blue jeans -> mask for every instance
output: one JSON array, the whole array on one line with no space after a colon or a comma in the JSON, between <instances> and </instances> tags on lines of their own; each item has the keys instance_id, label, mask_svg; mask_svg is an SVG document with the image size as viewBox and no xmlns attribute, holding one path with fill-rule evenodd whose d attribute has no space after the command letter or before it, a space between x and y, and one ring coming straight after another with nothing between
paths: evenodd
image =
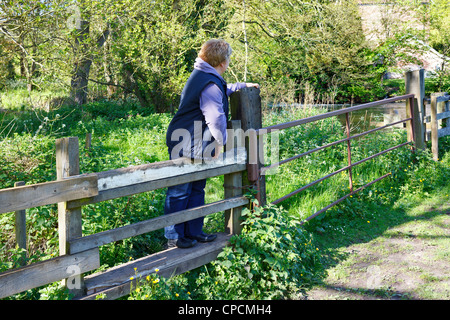
<instances>
[{"instance_id":1,"label":"blue jeans","mask_svg":"<svg viewBox=\"0 0 450 320\"><path fill-rule=\"evenodd\" d=\"M200 206L205 205L205 193L206 179L202 179L202 180L191 182L170 187L167 190L164 210L164 214L168 214L183 210ZM168 239L177 239L182 237L198 235L202 233L204 218L200 217L193 220L171 226L165 228L165 237Z\"/></svg>"}]
</instances>

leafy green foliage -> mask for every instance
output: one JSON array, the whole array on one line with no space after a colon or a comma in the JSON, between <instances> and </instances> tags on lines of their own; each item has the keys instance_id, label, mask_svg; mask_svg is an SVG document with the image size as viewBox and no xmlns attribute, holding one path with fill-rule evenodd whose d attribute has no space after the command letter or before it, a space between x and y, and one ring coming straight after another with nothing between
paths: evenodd
<instances>
[{"instance_id":1,"label":"leafy green foliage","mask_svg":"<svg viewBox=\"0 0 450 320\"><path fill-rule=\"evenodd\" d=\"M366 40L357 3L352 1L338 3L330 1L263 1L251 0L243 1L230 0L224 1L182 1L162 0L156 2L112 0L79 1L76 5L66 1L2 1L0 13L1 26L5 31L0 34L1 51L0 70L3 70L0 81L3 88L13 79L20 79L26 86L24 101L33 98L34 92L58 91L58 95L45 98L47 105L69 104L73 88L69 84L78 66L89 60L88 102L104 98L122 99L133 96L143 108L158 112L176 111L182 88L192 69L194 60L202 43L209 38L224 38L231 43L234 52L229 72L225 76L229 82L248 80L268 87L289 83L295 86L295 99L302 101L307 93L305 87L313 87L318 100L332 102L360 102L383 97L391 92L381 85L385 71L394 66L399 55L404 54L404 48L418 50L406 44L414 33L413 28L389 30L389 38L374 47ZM447 28L445 14L441 13L439 4L433 4L425 16L430 16L431 39L436 49L446 48L445 32L439 30ZM82 42L74 26L81 21L89 22L89 29ZM9 98L2 97L6 104L11 105ZM40 103L34 99L33 106Z\"/></svg>"},{"instance_id":2,"label":"leafy green foliage","mask_svg":"<svg viewBox=\"0 0 450 320\"><path fill-rule=\"evenodd\" d=\"M241 235L234 235L230 241L230 246L223 249L216 260L205 266L181 275L167 279L161 277L156 273L139 280L138 284L132 288L129 298L134 300L185 299L205 300L228 299L238 300L243 299L298 299L301 291L310 286L319 279L322 271L320 251L315 245L313 237L300 226L297 218L288 215L286 211L279 207L272 206L258 207L257 202L253 199L255 210L245 209L243 213L243 229Z\"/></svg>"},{"instance_id":3,"label":"leafy green foliage","mask_svg":"<svg viewBox=\"0 0 450 320\"><path fill-rule=\"evenodd\" d=\"M301 228L297 217L290 216L281 207L270 206L264 207L254 206L254 210L243 209L243 229L241 234L233 236L230 241L231 246L225 248L219 255L217 260L213 261L207 272L201 273L196 283L198 287L195 293L206 299L274 299L297 298L300 291L315 281L321 270L319 251L315 246L311 235Z\"/></svg>"}]
</instances>

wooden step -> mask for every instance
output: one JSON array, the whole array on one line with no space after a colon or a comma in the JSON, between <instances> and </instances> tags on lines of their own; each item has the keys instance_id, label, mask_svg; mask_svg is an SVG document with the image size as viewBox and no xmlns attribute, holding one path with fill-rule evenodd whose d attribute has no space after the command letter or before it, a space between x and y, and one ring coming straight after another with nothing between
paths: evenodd
<instances>
[{"instance_id":1,"label":"wooden step","mask_svg":"<svg viewBox=\"0 0 450 320\"><path fill-rule=\"evenodd\" d=\"M194 247L186 249L174 248L169 249L111 268L105 271L93 274L85 277L85 283L87 290L87 295L79 299L82 300L94 300L98 294L105 294L108 300L116 299L129 293L131 284L135 287L136 280L143 279L150 274L155 273L155 269L159 269L158 275L168 278L171 276L183 273L208 263L215 259L225 246L227 246L231 235L226 233L219 233L215 241L208 243L197 243ZM129 279L133 276L133 280Z\"/></svg>"}]
</instances>

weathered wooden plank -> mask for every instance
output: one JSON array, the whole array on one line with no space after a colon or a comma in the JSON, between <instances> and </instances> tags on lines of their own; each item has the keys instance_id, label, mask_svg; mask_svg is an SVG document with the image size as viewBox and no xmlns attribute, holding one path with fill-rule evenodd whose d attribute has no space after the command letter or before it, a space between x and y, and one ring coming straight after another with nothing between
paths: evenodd
<instances>
[{"instance_id":1,"label":"weathered wooden plank","mask_svg":"<svg viewBox=\"0 0 450 320\"><path fill-rule=\"evenodd\" d=\"M222 153L223 157L219 159L207 161L197 160L192 161L187 158L183 158L172 160L117 169L98 173L98 187L100 191L111 189L116 189L121 187L153 181L163 179L172 178L175 176L201 171L216 169L220 167L240 163L245 163L245 150L242 148L238 150L237 158L228 156L228 153Z\"/></svg>"},{"instance_id":2,"label":"weathered wooden plank","mask_svg":"<svg viewBox=\"0 0 450 320\"><path fill-rule=\"evenodd\" d=\"M450 111L445 111L447 112L442 112L436 115L436 120L440 120L448 118L450 118Z\"/></svg>"},{"instance_id":3,"label":"weathered wooden plank","mask_svg":"<svg viewBox=\"0 0 450 320\"><path fill-rule=\"evenodd\" d=\"M450 135L450 127L444 127L446 128L442 128L438 130L438 138L444 137L445 136Z\"/></svg>"},{"instance_id":4,"label":"weathered wooden plank","mask_svg":"<svg viewBox=\"0 0 450 320\"><path fill-rule=\"evenodd\" d=\"M115 299L130 293L131 278L145 280L146 276L155 272L155 269L159 269L158 274L166 278L183 273L210 262L215 259L225 246L227 246L231 235L224 233L219 233L215 241L208 243L199 243L194 247L186 249L173 248L117 266L106 271L86 276L85 280L88 296L80 298L84 300L91 300L101 293L105 293L107 299ZM134 281L133 288L136 285Z\"/></svg>"},{"instance_id":5,"label":"weathered wooden plank","mask_svg":"<svg viewBox=\"0 0 450 320\"><path fill-rule=\"evenodd\" d=\"M0 213L17 211L40 206L78 199L87 198L98 195L97 182L97 176L93 174L59 181L55 181L11 188L0 190Z\"/></svg>"},{"instance_id":6,"label":"weathered wooden plank","mask_svg":"<svg viewBox=\"0 0 450 320\"><path fill-rule=\"evenodd\" d=\"M187 166L182 170L178 170L178 167L172 167L167 172L169 176L158 179L153 179L148 177L144 178L148 181L123 186L112 189L105 189L99 192L97 196L80 200L71 201L68 205L68 209L95 203L150 191L189 182L213 177L232 173L246 170L245 158L245 154L239 153L239 157L243 157L245 161L234 161L235 163L227 165L192 165Z\"/></svg>"},{"instance_id":7,"label":"weathered wooden plank","mask_svg":"<svg viewBox=\"0 0 450 320\"><path fill-rule=\"evenodd\" d=\"M27 266L7 271L0 274L0 298L2 298L34 288L67 278L73 277L81 273L97 269L100 265L99 254L98 248L72 255L66 255L57 257L49 260L43 261Z\"/></svg>"},{"instance_id":8,"label":"weathered wooden plank","mask_svg":"<svg viewBox=\"0 0 450 320\"><path fill-rule=\"evenodd\" d=\"M442 102L446 102L450 100L450 95L441 95L443 96L439 96L436 98L436 102L438 103Z\"/></svg>"},{"instance_id":9,"label":"weathered wooden plank","mask_svg":"<svg viewBox=\"0 0 450 320\"><path fill-rule=\"evenodd\" d=\"M202 206L181 211L144 221L114 229L75 239L70 241L71 252L74 253L87 250L93 248L106 244L153 231L172 225L180 223L208 215L213 213L222 211L243 206L248 203L248 199L244 197L236 197L219 201Z\"/></svg>"}]
</instances>

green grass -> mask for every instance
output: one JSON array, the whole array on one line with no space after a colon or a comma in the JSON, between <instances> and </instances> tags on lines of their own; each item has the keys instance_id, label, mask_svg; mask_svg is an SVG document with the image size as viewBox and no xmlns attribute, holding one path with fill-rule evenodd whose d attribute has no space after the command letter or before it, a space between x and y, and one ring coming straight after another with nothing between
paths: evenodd
<instances>
[{"instance_id":1,"label":"green grass","mask_svg":"<svg viewBox=\"0 0 450 320\"><path fill-rule=\"evenodd\" d=\"M67 97L67 90L56 84L42 88L38 90L34 89L30 93L27 89L27 85L25 80L16 80L14 81L10 81L8 84L0 94L1 107L4 109L18 111L24 111L33 108L44 109L48 109L53 105L61 105Z\"/></svg>"}]
</instances>

